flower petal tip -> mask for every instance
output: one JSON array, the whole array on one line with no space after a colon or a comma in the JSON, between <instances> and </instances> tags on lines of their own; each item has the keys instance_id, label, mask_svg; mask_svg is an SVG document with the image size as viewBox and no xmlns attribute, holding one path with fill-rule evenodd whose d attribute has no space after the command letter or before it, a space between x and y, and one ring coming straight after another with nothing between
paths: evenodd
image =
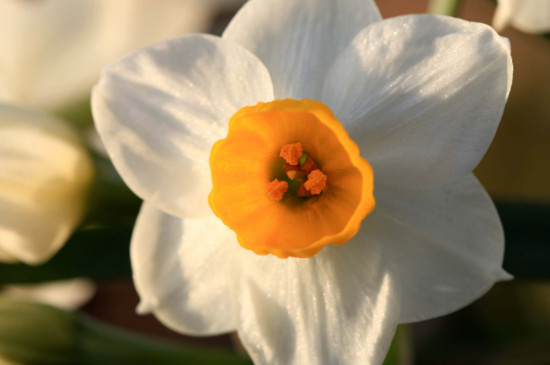
<instances>
[{"instance_id":1,"label":"flower petal tip","mask_svg":"<svg viewBox=\"0 0 550 365\"><path fill-rule=\"evenodd\" d=\"M495 274L497 281L509 281L514 279L514 276L503 269L501 269Z\"/></svg>"},{"instance_id":2,"label":"flower petal tip","mask_svg":"<svg viewBox=\"0 0 550 365\"><path fill-rule=\"evenodd\" d=\"M136 313L140 315L146 315L151 313L157 305L157 303L152 302L154 301L144 300L142 299L136 308Z\"/></svg>"}]
</instances>

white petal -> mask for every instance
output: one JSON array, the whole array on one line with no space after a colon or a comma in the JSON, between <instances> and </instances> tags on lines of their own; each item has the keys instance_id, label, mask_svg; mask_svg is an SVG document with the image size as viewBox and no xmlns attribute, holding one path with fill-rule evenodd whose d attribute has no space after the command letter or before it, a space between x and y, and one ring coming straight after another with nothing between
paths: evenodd
<instances>
[{"instance_id":1,"label":"white petal","mask_svg":"<svg viewBox=\"0 0 550 365\"><path fill-rule=\"evenodd\" d=\"M131 254L134 282L141 299L138 309L140 313L152 312L162 322L175 331L199 335L224 333L235 329L232 313L232 302L228 283L229 264L238 245L233 234L215 217L183 220L163 213L145 202L138 217L131 245Z\"/></svg>"},{"instance_id":2,"label":"white petal","mask_svg":"<svg viewBox=\"0 0 550 365\"><path fill-rule=\"evenodd\" d=\"M210 213L206 197L212 188L208 162L210 150L215 141L225 137L229 118L241 107L273 99L272 88L267 70L256 57L241 47L213 36L193 35L158 44L134 54L112 65L105 70L99 83L94 89L92 103L94 117L98 131L119 173L136 194L166 212L181 217L199 217Z\"/></svg>"},{"instance_id":3,"label":"white petal","mask_svg":"<svg viewBox=\"0 0 550 365\"><path fill-rule=\"evenodd\" d=\"M376 6L372 0L353 0L345 1L323 0L250 0L236 15L222 36L244 46L258 56L269 70L273 81L276 98L319 99L324 76L334 61L336 57L362 28L382 19Z\"/></svg>"},{"instance_id":4,"label":"white petal","mask_svg":"<svg viewBox=\"0 0 550 365\"><path fill-rule=\"evenodd\" d=\"M261 257L249 252L242 252L241 259L236 262L240 280L234 289L237 293L239 326L238 334L255 364L381 364L384 359L399 319L399 290L394 281L386 261L377 245L355 240L339 247L333 246L326 247L315 257L308 259L291 258L284 260L271 256Z\"/></svg>"},{"instance_id":5,"label":"white petal","mask_svg":"<svg viewBox=\"0 0 550 365\"><path fill-rule=\"evenodd\" d=\"M33 285L12 285L4 287L0 294L2 296L14 299L39 302L65 309L72 310L79 308L88 302L94 294L96 290L95 285L89 280L77 278L79 279L64 280Z\"/></svg>"},{"instance_id":6,"label":"white petal","mask_svg":"<svg viewBox=\"0 0 550 365\"><path fill-rule=\"evenodd\" d=\"M384 254L392 258L401 276L402 299L401 322L420 321L449 313L467 305L488 291L496 281L509 279L510 275L502 269L504 246L503 230L497 213L490 198L472 174L457 182L431 189L412 189L378 186L376 190L377 206L374 212L365 219L361 231L368 239L379 242Z\"/></svg>"},{"instance_id":7,"label":"white petal","mask_svg":"<svg viewBox=\"0 0 550 365\"><path fill-rule=\"evenodd\" d=\"M0 61L0 100L51 109L57 108L86 96L98 78L101 68L130 51L154 42L194 31L206 30L210 22L213 9L201 0L64 0L35 1L5 0L0 3L0 45L4 54Z\"/></svg>"},{"instance_id":8,"label":"white petal","mask_svg":"<svg viewBox=\"0 0 550 365\"><path fill-rule=\"evenodd\" d=\"M61 247L82 217L87 189L91 181L93 168L87 153L79 143L75 135L59 119L34 111L4 106L0 105L0 245L3 256L12 262L14 258L32 265L45 261Z\"/></svg>"},{"instance_id":9,"label":"white petal","mask_svg":"<svg viewBox=\"0 0 550 365\"><path fill-rule=\"evenodd\" d=\"M541 33L550 32L550 1L546 0L499 0L493 21L493 25L498 31L502 31L509 22L517 28L528 33Z\"/></svg>"},{"instance_id":10,"label":"white petal","mask_svg":"<svg viewBox=\"0 0 550 365\"><path fill-rule=\"evenodd\" d=\"M435 185L455 180L472 171L486 151L498 126L511 85L512 67L508 42L496 34L492 28L482 24L468 22L449 17L429 15L415 15L394 18L369 26L356 37L351 46L342 53L331 70L324 86L322 101L326 103L345 126L373 167L376 181L380 183L402 185Z\"/></svg>"}]
</instances>

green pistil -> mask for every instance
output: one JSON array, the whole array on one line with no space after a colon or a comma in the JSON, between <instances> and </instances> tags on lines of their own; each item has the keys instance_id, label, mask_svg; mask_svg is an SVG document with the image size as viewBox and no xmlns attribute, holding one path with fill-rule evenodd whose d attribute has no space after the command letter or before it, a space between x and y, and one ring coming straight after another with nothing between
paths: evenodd
<instances>
[{"instance_id":1,"label":"green pistil","mask_svg":"<svg viewBox=\"0 0 550 365\"><path fill-rule=\"evenodd\" d=\"M307 160L308 154L307 152L304 152L300 158L298 160L300 166L301 166L305 164Z\"/></svg>"},{"instance_id":2,"label":"green pistil","mask_svg":"<svg viewBox=\"0 0 550 365\"><path fill-rule=\"evenodd\" d=\"M298 187L300 186L300 182L304 179L299 179L299 178L292 180L286 176L282 179L288 183L288 189L286 194L290 194L295 195L297 194Z\"/></svg>"}]
</instances>

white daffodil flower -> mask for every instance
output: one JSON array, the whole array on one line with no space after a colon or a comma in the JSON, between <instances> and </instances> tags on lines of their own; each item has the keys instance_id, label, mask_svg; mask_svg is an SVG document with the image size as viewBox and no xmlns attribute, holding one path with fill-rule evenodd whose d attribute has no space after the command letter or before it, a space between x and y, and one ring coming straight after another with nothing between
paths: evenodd
<instances>
[{"instance_id":1,"label":"white daffodil flower","mask_svg":"<svg viewBox=\"0 0 550 365\"><path fill-rule=\"evenodd\" d=\"M512 68L508 41L486 25L433 15L414 15L382 20L374 2L362 0L251 0L239 11L221 38L207 35L193 35L154 45L107 67L92 94L92 105L97 127L112 160L127 184L145 200L130 245L135 284L142 300L138 311L154 313L166 326L182 333L204 335L236 331L256 364L378 364L383 361L397 324L423 320L452 312L482 295L497 281L511 278L501 267L504 244L501 222L489 197L472 173L490 144L498 125L511 86Z\"/></svg>"},{"instance_id":2,"label":"white daffodil flower","mask_svg":"<svg viewBox=\"0 0 550 365\"><path fill-rule=\"evenodd\" d=\"M550 0L498 0L497 8L493 20L493 25L496 30L500 32L509 24L526 33L543 33L550 32Z\"/></svg>"},{"instance_id":3,"label":"white daffodil flower","mask_svg":"<svg viewBox=\"0 0 550 365\"><path fill-rule=\"evenodd\" d=\"M52 110L85 97L98 78L101 68L127 53L151 43L192 32L207 30L217 8L229 0L43 0L39 1L17 0L2 0L0 4L0 43L2 50L0 61L0 102L23 105Z\"/></svg>"},{"instance_id":4,"label":"white daffodil flower","mask_svg":"<svg viewBox=\"0 0 550 365\"><path fill-rule=\"evenodd\" d=\"M11 285L3 287L0 291L0 298L6 297L11 299L37 302L69 310L75 310L87 303L96 292L96 287L94 283L87 279L78 278L74 279L55 281L38 284L16 285Z\"/></svg>"},{"instance_id":5,"label":"white daffodil flower","mask_svg":"<svg viewBox=\"0 0 550 365\"><path fill-rule=\"evenodd\" d=\"M37 111L0 105L0 261L11 262L21 261L30 264L38 264L48 259L62 246L83 216L86 194L93 175L93 166L90 159L74 133L60 120L54 117Z\"/></svg>"}]
</instances>

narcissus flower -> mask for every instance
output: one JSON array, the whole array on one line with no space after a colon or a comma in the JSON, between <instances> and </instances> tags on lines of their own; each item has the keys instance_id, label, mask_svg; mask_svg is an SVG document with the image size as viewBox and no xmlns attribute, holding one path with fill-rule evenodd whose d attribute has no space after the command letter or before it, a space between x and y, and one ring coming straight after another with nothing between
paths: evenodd
<instances>
[{"instance_id":1,"label":"narcissus flower","mask_svg":"<svg viewBox=\"0 0 550 365\"><path fill-rule=\"evenodd\" d=\"M188 33L207 30L218 6L230 0L43 0L39 1L5 0L0 3L0 43L3 55L0 59L0 101L16 104L48 109L57 109L87 96L93 84L97 81L101 69L111 62L129 52L149 44Z\"/></svg>"},{"instance_id":2,"label":"narcissus flower","mask_svg":"<svg viewBox=\"0 0 550 365\"><path fill-rule=\"evenodd\" d=\"M381 364L397 324L435 317L460 308L486 292L497 281L510 277L502 270L503 230L492 202L471 171L481 159L495 133L511 86L512 68L508 42L488 26L447 17L425 15L405 16L382 21L374 2L362 0L251 0L240 10L221 38L196 34L149 47L108 67L93 92L92 105L97 128L115 165L128 185L145 200L135 227L131 249L135 283L141 298L139 312L152 312L171 329L188 334L217 334L236 330L254 361L260 364Z\"/></svg>"},{"instance_id":3,"label":"narcissus flower","mask_svg":"<svg viewBox=\"0 0 550 365\"><path fill-rule=\"evenodd\" d=\"M498 32L502 31L509 24L526 33L543 33L550 32L550 1L546 0L498 0L497 8L493 20L493 25Z\"/></svg>"},{"instance_id":4,"label":"narcissus flower","mask_svg":"<svg viewBox=\"0 0 550 365\"><path fill-rule=\"evenodd\" d=\"M86 196L93 174L93 167L87 152L81 145L75 133L67 127L62 120L37 111L0 105L0 261L13 262L21 261L30 264L38 264L50 258L65 242L83 216Z\"/></svg>"}]
</instances>

